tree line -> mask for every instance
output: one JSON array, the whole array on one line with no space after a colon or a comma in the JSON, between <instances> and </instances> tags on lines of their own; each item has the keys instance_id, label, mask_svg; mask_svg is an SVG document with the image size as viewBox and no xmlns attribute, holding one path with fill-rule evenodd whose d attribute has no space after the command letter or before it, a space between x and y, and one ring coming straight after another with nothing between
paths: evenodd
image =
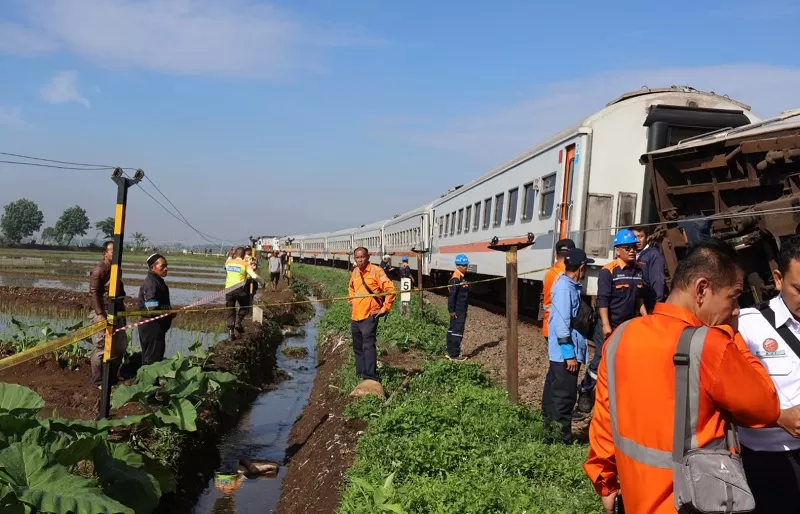
<instances>
[{"instance_id":1,"label":"tree line","mask_svg":"<svg viewBox=\"0 0 800 514\"><path fill-rule=\"evenodd\" d=\"M66 208L53 226L42 228L44 224L44 216L37 203L25 198L5 204L0 222L0 231L3 243L12 246L18 245L41 230L40 239L42 244L59 245L64 246L68 245L78 236L85 236L92 225L84 209L77 205ZM115 221L113 217L108 217L93 224L96 230L109 240L113 236ZM136 232L131 235L135 249L144 247L148 243L148 238L140 232Z\"/></svg>"}]
</instances>

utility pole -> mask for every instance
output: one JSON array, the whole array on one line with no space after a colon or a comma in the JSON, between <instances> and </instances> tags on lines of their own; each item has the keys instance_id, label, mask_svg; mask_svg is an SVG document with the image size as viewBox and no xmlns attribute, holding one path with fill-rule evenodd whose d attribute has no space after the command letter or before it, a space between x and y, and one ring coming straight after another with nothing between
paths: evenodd
<instances>
[{"instance_id":1,"label":"utility pole","mask_svg":"<svg viewBox=\"0 0 800 514\"><path fill-rule=\"evenodd\" d=\"M105 333L100 404L99 418L108 418L110 414L111 380L111 358L115 326L115 321L124 297L118 297L120 286L120 271L122 263L124 232L128 189L141 181L144 177L144 171L138 168L132 179L124 176L122 169L116 168L112 174L112 179L117 185L117 200L115 214L115 220L113 240L114 246L112 257L110 282L109 287L109 297L107 309L107 321Z\"/></svg>"},{"instance_id":2,"label":"utility pole","mask_svg":"<svg viewBox=\"0 0 800 514\"><path fill-rule=\"evenodd\" d=\"M423 274L424 254L428 252L428 250L417 249L412 247L411 251L417 254L417 263L418 269L417 273L418 289L418 300L419 312L422 313L424 304L423 301Z\"/></svg>"},{"instance_id":3,"label":"utility pole","mask_svg":"<svg viewBox=\"0 0 800 514\"><path fill-rule=\"evenodd\" d=\"M506 309L507 329L506 362L507 390L512 403L518 403L518 337L517 333L518 317L518 284L517 251L532 245L534 241L533 233L527 233L527 241L511 241L500 244L496 235L488 247L492 250L504 252L506 256Z\"/></svg>"}]
</instances>

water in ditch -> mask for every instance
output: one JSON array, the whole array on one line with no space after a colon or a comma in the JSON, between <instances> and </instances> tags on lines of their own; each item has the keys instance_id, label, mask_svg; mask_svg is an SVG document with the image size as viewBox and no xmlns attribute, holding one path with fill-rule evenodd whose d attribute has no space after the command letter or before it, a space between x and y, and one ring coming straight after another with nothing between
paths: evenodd
<instances>
[{"instance_id":1,"label":"water in ditch","mask_svg":"<svg viewBox=\"0 0 800 514\"><path fill-rule=\"evenodd\" d=\"M287 337L278 348L277 366L290 375L291 379L282 381L274 390L260 394L249 411L245 413L236 428L226 435L219 445L221 461L219 471L228 472L235 470L240 458L251 460L266 460L282 463L287 449L290 430L305 406L311 393L316 372L316 325L325 309L315 302L315 317L304 326L304 332L294 337ZM212 479L193 510L193 514L265 514L274 512L279 500L282 481L286 471L282 466L275 478L242 479L238 488L233 493L223 494L216 489ZM287 358L282 351L287 347L304 347L307 351L307 356L301 359Z\"/></svg>"}]
</instances>

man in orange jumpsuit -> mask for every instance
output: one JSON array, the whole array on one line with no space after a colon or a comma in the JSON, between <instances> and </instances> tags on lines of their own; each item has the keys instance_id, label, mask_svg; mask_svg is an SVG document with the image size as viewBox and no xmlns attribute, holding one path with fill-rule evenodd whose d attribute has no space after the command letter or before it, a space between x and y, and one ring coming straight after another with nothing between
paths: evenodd
<instances>
[{"instance_id":1,"label":"man in orange jumpsuit","mask_svg":"<svg viewBox=\"0 0 800 514\"><path fill-rule=\"evenodd\" d=\"M681 333L687 327L709 326L701 356L694 435L698 448L724 436L731 416L739 426L774 426L782 414L776 390L766 371L729 325L739 314L738 298L743 289L743 273L733 248L713 239L697 245L677 267L672 284L672 291L665 303L657 304L652 315L636 318L616 330L604 346L598 376L594 416L590 428L590 453L583 468L600 496L606 513L614 513L614 503L622 485L625 510L632 513L674 514L676 509L673 491L672 447L676 380L673 360ZM615 389L616 415L612 420L609 396L609 388ZM614 361L613 383L609 372L609 359Z\"/></svg>"},{"instance_id":2,"label":"man in orange jumpsuit","mask_svg":"<svg viewBox=\"0 0 800 514\"><path fill-rule=\"evenodd\" d=\"M576 247L574 242L570 239L561 239L555 244L556 257L556 261L551 269L546 272L543 282L542 299L542 306L544 313L542 321L542 334L547 340L549 332L549 318L552 301L552 287L557 276L565 271L564 259L568 251Z\"/></svg>"}]
</instances>

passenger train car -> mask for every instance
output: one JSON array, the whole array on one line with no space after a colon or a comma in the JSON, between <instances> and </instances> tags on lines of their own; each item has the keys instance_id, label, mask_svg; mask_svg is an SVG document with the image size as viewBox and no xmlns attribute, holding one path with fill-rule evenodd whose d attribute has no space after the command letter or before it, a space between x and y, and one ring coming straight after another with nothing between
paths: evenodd
<instances>
[{"instance_id":1,"label":"passenger train car","mask_svg":"<svg viewBox=\"0 0 800 514\"><path fill-rule=\"evenodd\" d=\"M746 105L727 97L682 86L642 90L622 94L598 112L476 179L455 189L423 206L385 221L326 235L326 259L332 259L341 265L349 261L355 246L367 246L378 262L383 252L392 255L394 265L399 265L400 255L412 256L417 249L425 251L423 274L435 283L445 282L454 268L453 259L459 252L469 255L473 277L504 276L506 256L487 247L495 236L502 243L526 241L529 233L534 235L534 244L518 253L521 303L538 306L544 273L554 260L553 246L556 240L569 237L595 261L586 277L585 294L595 296L598 270L613 259L612 238L618 227L659 221L649 177L639 160L642 155L724 127L739 127L759 120ZM504 297L504 282L488 282L476 291ZM320 233L314 239L291 235L306 257L306 244L319 244ZM410 258L409 263L416 270L416 259Z\"/></svg>"}]
</instances>

